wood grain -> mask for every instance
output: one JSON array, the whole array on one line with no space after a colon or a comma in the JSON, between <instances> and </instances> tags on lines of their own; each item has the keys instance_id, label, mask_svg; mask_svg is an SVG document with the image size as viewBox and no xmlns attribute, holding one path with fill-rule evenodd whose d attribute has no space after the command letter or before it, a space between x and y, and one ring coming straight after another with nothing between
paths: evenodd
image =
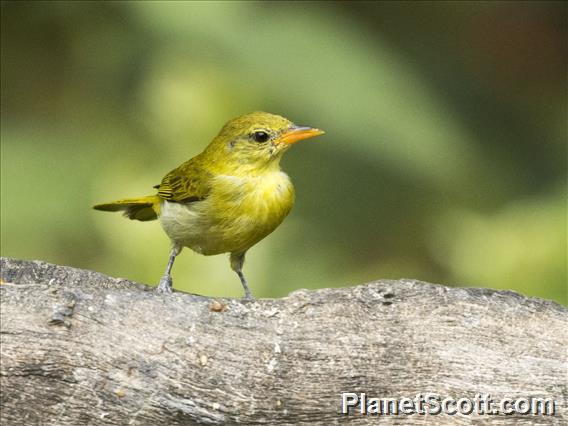
<instances>
[{"instance_id":1,"label":"wood grain","mask_svg":"<svg viewBox=\"0 0 568 426\"><path fill-rule=\"evenodd\" d=\"M299 290L282 299L265 299L250 303L232 299L216 299L181 293L161 296L146 286L93 272L45 263L1 258L1 424L99 425L108 424L303 424L369 423L402 424L565 424L567 420L567 309L553 302L521 296L513 292L470 288L452 288L411 280L383 280L353 287L312 291ZM421 415L369 416L341 414L341 392L364 392L373 397L412 397L427 392L458 398L488 393L493 399L510 398L551 397L557 401L555 416L425 416Z\"/></svg>"}]
</instances>

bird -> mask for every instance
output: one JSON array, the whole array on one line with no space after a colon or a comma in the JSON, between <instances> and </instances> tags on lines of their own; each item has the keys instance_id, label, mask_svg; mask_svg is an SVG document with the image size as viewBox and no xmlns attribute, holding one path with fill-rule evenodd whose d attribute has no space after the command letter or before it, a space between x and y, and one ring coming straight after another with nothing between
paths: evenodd
<instances>
[{"instance_id":1,"label":"bird","mask_svg":"<svg viewBox=\"0 0 568 426\"><path fill-rule=\"evenodd\" d=\"M171 249L165 271L157 287L157 292L168 294L174 290L171 272L175 260L184 247L206 256L228 253L232 270L238 275L247 300L255 300L243 271L245 256L249 249L275 230L290 212L294 204L295 190L289 176L281 170L280 163L283 154L297 142L324 134L323 130L317 128L297 125L280 115L257 111L240 116L227 122L213 140L202 152L166 174L159 184L154 186L156 194L135 198L124 199L92 206L96 210L114 212L120 211L129 219L143 221L158 220L171 242Z\"/></svg>"}]
</instances>

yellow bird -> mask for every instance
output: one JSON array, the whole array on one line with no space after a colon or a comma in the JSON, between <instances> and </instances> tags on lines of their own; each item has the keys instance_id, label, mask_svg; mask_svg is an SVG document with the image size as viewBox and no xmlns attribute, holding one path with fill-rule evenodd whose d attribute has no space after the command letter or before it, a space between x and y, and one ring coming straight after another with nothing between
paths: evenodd
<instances>
[{"instance_id":1,"label":"yellow bird","mask_svg":"<svg viewBox=\"0 0 568 426\"><path fill-rule=\"evenodd\" d=\"M247 299L254 299L242 270L247 250L271 233L289 213L294 203L294 188L288 176L280 168L281 157L293 144L301 140L324 134L323 130L296 125L283 117L263 112L253 112L229 121L203 152L168 173L157 187L157 194L96 205L95 209L105 211L122 211L125 217L142 221L159 219L164 230L171 240L172 248L164 275L159 282L158 291L164 293L172 293L171 270L176 257L185 246L204 255L230 253L231 268L238 274Z\"/></svg>"}]
</instances>

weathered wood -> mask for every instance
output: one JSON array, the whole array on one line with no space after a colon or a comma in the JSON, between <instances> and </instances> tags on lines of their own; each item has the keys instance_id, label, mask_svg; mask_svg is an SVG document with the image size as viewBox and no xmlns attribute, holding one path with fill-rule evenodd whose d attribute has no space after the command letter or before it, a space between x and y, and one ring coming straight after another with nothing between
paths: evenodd
<instances>
[{"instance_id":1,"label":"weathered wood","mask_svg":"<svg viewBox=\"0 0 568 426\"><path fill-rule=\"evenodd\" d=\"M55 424L59 425L239 423L272 424L375 422L406 424L443 423L544 424L567 423L566 347L567 309L553 302L520 296L514 292L467 288L450 288L411 280L379 281L354 287L313 291L299 290L282 299L261 300L250 303L230 299L218 300L187 294L159 295L142 285L92 272L39 262L1 258L1 424ZM362 416L341 414L341 392L364 392L373 397L411 397L429 392L457 398L489 393L493 399L543 397L557 400L555 416L444 416L402 415Z\"/></svg>"}]
</instances>

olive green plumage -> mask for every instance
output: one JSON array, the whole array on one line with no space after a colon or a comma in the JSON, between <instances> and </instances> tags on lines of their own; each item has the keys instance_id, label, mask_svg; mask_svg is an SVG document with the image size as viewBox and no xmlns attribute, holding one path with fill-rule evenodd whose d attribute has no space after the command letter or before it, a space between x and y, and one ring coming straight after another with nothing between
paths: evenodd
<instances>
[{"instance_id":1,"label":"olive green plumage","mask_svg":"<svg viewBox=\"0 0 568 426\"><path fill-rule=\"evenodd\" d=\"M240 277L247 296L252 298L241 269L246 251L274 230L290 212L294 202L294 189L287 175L280 170L280 160L284 152L296 141L323 134L320 130L295 125L283 117L263 112L254 112L229 121L202 153L182 164L167 174L156 188L157 194L139 198L121 200L94 206L95 209L106 211L122 211L127 218L145 221L159 218L163 228L172 241L173 248L165 275L160 284L160 290L166 292L171 291L171 280L169 273L175 257L183 247L188 247L201 254L210 255L231 252L231 265Z\"/></svg>"},{"instance_id":2,"label":"olive green plumage","mask_svg":"<svg viewBox=\"0 0 568 426\"><path fill-rule=\"evenodd\" d=\"M150 196L136 198L120 200L108 203L99 204L94 206L96 210L113 212L122 211L124 216L134 220L145 221L155 220L158 218L159 208L161 204L161 200L159 196L155 195Z\"/></svg>"}]
</instances>

